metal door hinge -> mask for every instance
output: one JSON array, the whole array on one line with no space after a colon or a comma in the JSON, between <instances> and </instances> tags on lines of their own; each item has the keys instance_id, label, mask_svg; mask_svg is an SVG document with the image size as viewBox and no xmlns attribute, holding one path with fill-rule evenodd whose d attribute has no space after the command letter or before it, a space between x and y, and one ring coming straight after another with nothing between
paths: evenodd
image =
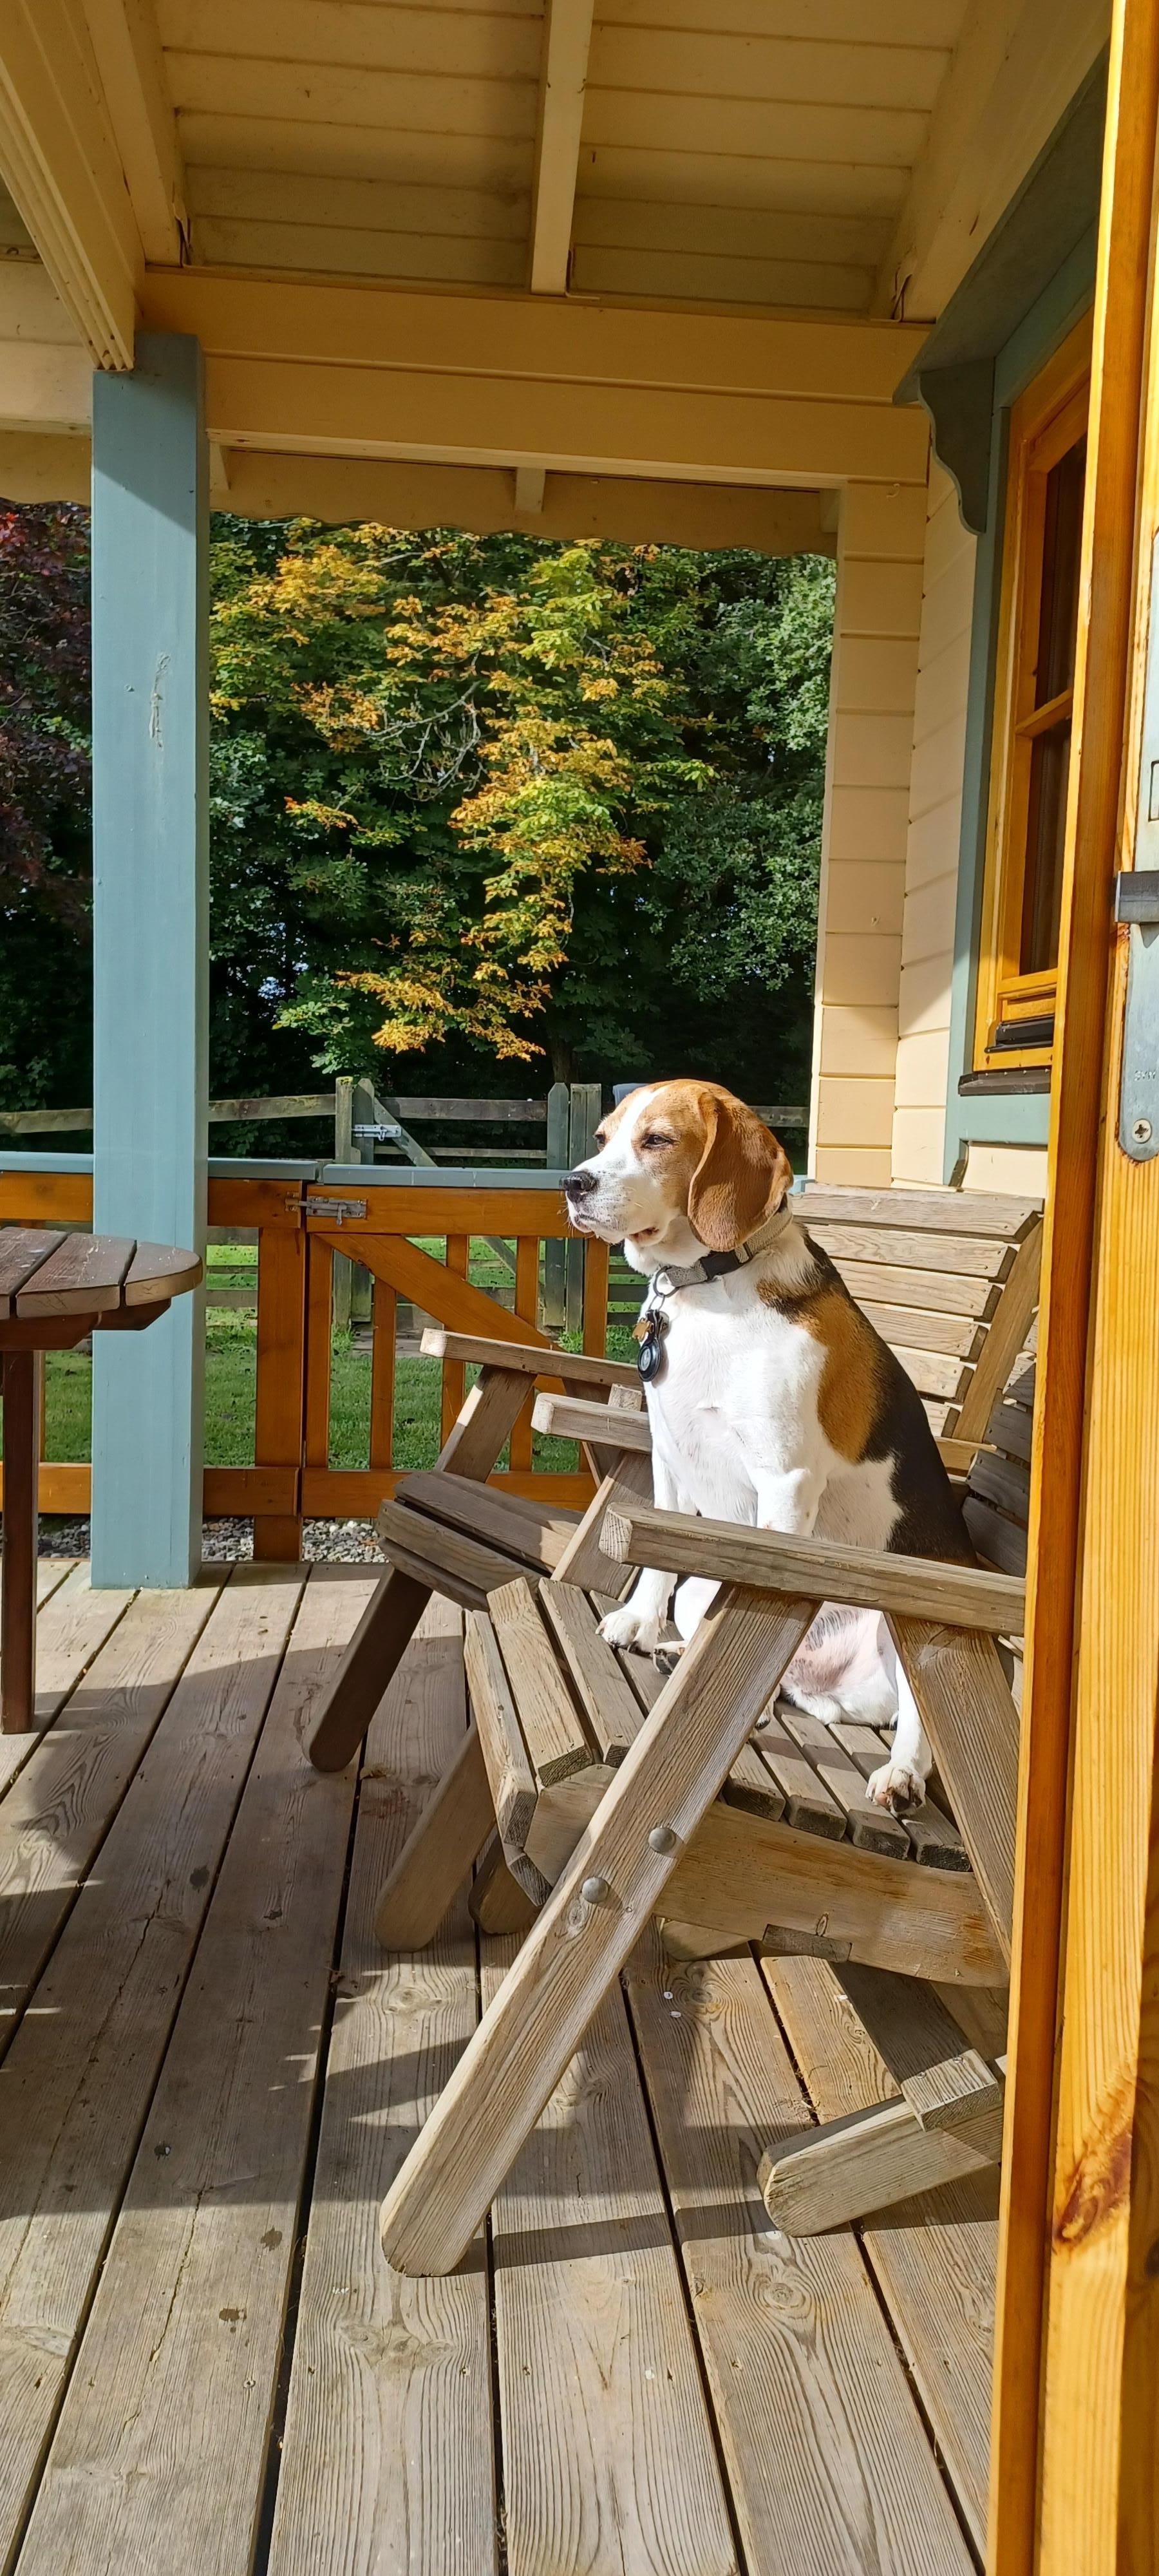
<instances>
[{"instance_id":1,"label":"metal door hinge","mask_svg":"<svg viewBox=\"0 0 1159 2576\"><path fill-rule=\"evenodd\" d=\"M1120 872L1115 881L1114 921L1128 927L1130 944L1123 1036L1117 1140L1126 1157L1142 1164L1159 1155L1159 868ZM1159 765L1148 761L1145 748L1144 783Z\"/></svg>"}]
</instances>

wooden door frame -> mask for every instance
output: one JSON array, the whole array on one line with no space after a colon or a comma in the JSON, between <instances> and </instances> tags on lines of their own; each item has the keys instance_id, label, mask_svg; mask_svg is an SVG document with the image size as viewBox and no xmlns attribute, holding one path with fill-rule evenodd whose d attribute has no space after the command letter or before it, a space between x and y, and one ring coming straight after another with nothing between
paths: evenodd
<instances>
[{"instance_id":1,"label":"wooden door frame","mask_svg":"<svg viewBox=\"0 0 1159 2576\"><path fill-rule=\"evenodd\" d=\"M1011 2044L998 2296L989 2564L992 2576L1126 2576L1154 2563L1159 2282L1148 2266L1159 2235L1159 2149L1154 2092L1141 2079L1159 2051L1159 1982L1145 1936L1154 1902L1155 1725L1159 1675L1159 1497L1150 1456L1159 1409L1159 1333L1153 1292L1159 1257L1159 1166L1129 1163L1114 1136L1127 938L1111 924L1113 873L1133 861L1141 680L1147 645L1151 539L1159 514L1159 379L1147 336L1153 290L1155 137L1159 108L1159 0L1114 0L1096 299L1072 773L1068 815L1030 1530L1031 1547Z\"/></svg>"}]
</instances>

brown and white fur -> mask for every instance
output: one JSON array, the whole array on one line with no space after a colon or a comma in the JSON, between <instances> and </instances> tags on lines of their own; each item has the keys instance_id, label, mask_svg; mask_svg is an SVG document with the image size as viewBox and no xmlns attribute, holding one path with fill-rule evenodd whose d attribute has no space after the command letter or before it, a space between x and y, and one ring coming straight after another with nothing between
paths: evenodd
<instances>
[{"instance_id":1,"label":"brown and white fur","mask_svg":"<svg viewBox=\"0 0 1159 2576\"><path fill-rule=\"evenodd\" d=\"M774 1242L743 1268L675 1293L666 1301L665 1366L647 1388L656 1505L877 1549L971 1562L970 1544L918 1395L904 1370L849 1294L829 1258L790 1214ZM750 1110L716 1084L683 1079L636 1090L603 1122L596 1153L567 1177L568 1213L578 1230L623 1243L627 1259L644 1276L744 1244L785 1203L793 1175L784 1148ZM868 1792L877 1803L897 1809L921 1803L932 1757L883 1616L825 1605L781 1685L792 1702L829 1722L844 1717L897 1727L892 1758L873 1775ZM656 1650L667 1613L672 1582L649 1569L602 1628L613 1643ZM690 1636L718 1586L695 1577L679 1585L674 1615L682 1636Z\"/></svg>"}]
</instances>

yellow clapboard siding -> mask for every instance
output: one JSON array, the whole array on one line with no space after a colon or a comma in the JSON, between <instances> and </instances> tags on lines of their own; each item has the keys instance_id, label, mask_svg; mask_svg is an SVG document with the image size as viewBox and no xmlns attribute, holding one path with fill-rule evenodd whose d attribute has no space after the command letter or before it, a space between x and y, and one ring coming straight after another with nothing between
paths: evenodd
<instances>
[{"instance_id":1,"label":"yellow clapboard siding","mask_svg":"<svg viewBox=\"0 0 1159 2576\"><path fill-rule=\"evenodd\" d=\"M953 961L951 954L944 954L905 966L901 987L905 1016L904 1024L907 1034L949 1027Z\"/></svg>"},{"instance_id":2,"label":"yellow clapboard siding","mask_svg":"<svg viewBox=\"0 0 1159 2576\"><path fill-rule=\"evenodd\" d=\"M588 88L583 137L585 148L640 146L659 149L758 155L768 163L791 159L798 153L819 161L859 160L893 169L910 170L923 145L928 119L913 111L734 99L694 98Z\"/></svg>"},{"instance_id":3,"label":"yellow clapboard siding","mask_svg":"<svg viewBox=\"0 0 1159 2576\"><path fill-rule=\"evenodd\" d=\"M843 629L846 635L901 636L913 641L919 635L922 613L922 582L920 565L907 563L872 565L855 560L846 562L843 570L842 597Z\"/></svg>"},{"instance_id":4,"label":"yellow clapboard siding","mask_svg":"<svg viewBox=\"0 0 1159 2576\"><path fill-rule=\"evenodd\" d=\"M976 540L968 539L961 553L955 555L935 580L931 578L927 563L921 615L921 627L924 658L933 659L960 635L970 631L972 624L972 604Z\"/></svg>"},{"instance_id":5,"label":"yellow clapboard siding","mask_svg":"<svg viewBox=\"0 0 1159 2576\"><path fill-rule=\"evenodd\" d=\"M855 1008L828 1005L824 1011L820 1044L820 1067L821 1075L892 1076L897 1044L897 1013L894 1007L865 1005Z\"/></svg>"},{"instance_id":6,"label":"yellow clapboard siding","mask_svg":"<svg viewBox=\"0 0 1159 2576\"><path fill-rule=\"evenodd\" d=\"M897 1055L896 1096L899 1108L938 1107L944 1111L948 1058L948 1027L943 1030L899 1035Z\"/></svg>"},{"instance_id":7,"label":"yellow clapboard siding","mask_svg":"<svg viewBox=\"0 0 1159 2576\"><path fill-rule=\"evenodd\" d=\"M891 1179L891 1153L889 1147L867 1149L844 1144L829 1146L818 1143L815 1158L816 1177L819 1182L840 1183L872 1189L889 1187Z\"/></svg>"},{"instance_id":8,"label":"yellow clapboard siding","mask_svg":"<svg viewBox=\"0 0 1159 2576\"><path fill-rule=\"evenodd\" d=\"M915 709L915 657L912 637L894 641L878 636L869 639L851 638L845 630L843 602L840 681L840 702L843 712L900 715L910 719Z\"/></svg>"},{"instance_id":9,"label":"yellow clapboard siding","mask_svg":"<svg viewBox=\"0 0 1159 2576\"><path fill-rule=\"evenodd\" d=\"M945 1117L944 1101L935 1107L915 1108L899 1106L895 1113L893 1145L893 1175L919 1186L942 1185Z\"/></svg>"},{"instance_id":10,"label":"yellow clapboard siding","mask_svg":"<svg viewBox=\"0 0 1159 2576\"><path fill-rule=\"evenodd\" d=\"M942 724L914 746L911 793L913 811L919 815L941 799L950 785L960 796L964 725L964 698L961 705L950 713Z\"/></svg>"},{"instance_id":11,"label":"yellow clapboard siding","mask_svg":"<svg viewBox=\"0 0 1159 2576\"><path fill-rule=\"evenodd\" d=\"M950 793L911 818L906 859L906 888L918 887L951 870L956 870L958 864L961 817L961 783L950 778Z\"/></svg>"},{"instance_id":12,"label":"yellow clapboard siding","mask_svg":"<svg viewBox=\"0 0 1159 2576\"><path fill-rule=\"evenodd\" d=\"M905 889L905 874L901 865L869 862L837 861L830 859L826 898L826 918L832 928L844 931L863 931L901 934Z\"/></svg>"},{"instance_id":13,"label":"yellow clapboard siding","mask_svg":"<svg viewBox=\"0 0 1159 2576\"><path fill-rule=\"evenodd\" d=\"M168 56L185 53L286 62L500 79L539 79L540 26L535 18L461 7L454 10L391 6L388 0L328 0L321 10L314 0L156 0L159 31Z\"/></svg>"},{"instance_id":14,"label":"yellow clapboard siding","mask_svg":"<svg viewBox=\"0 0 1159 2576\"><path fill-rule=\"evenodd\" d=\"M170 52L165 63L177 111L226 114L241 121L296 120L315 125L396 130L437 135L458 133L506 140L530 139L535 129L536 88L530 80L471 79L337 66Z\"/></svg>"},{"instance_id":15,"label":"yellow clapboard siding","mask_svg":"<svg viewBox=\"0 0 1159 2576\"><path fill-rule=\"evenodd\" d=\"M698 98L744 98L781 104L787 101L904 110L930 115L946 65L946 54L928 47L878 42L816 43L808 20L787 40L772 34L735 35L708 22L703 31L683 32L667 27L644 32L603 21L593 32L588 86L608 90L686 94ZM862 34L877 31L869 18Z\"/></svg>"},{"instance_id":16,"label":"yellow clapboard siding","mask_svg":"<svg viewBox=\"0 0 1159 2576\"><path fill-rule=\"evenodd\" d=\"M308 272L424 280L505 287L522 286L526 271L526 247L522 241L353 230L342 228L195 217L192 228L194 259L204 263Z\"/></svg>"},{"instance_id":17,"label":"yellow clapboard siding","mask_svg":"<svg viewBox=\"0 0 1159 2576\"><path fill-rule=\"evenodd\" d=\"M824 154L802 151L798 157L774 162L763 153L714 150L705 145L676 148L642 136L628 144L584 150L580 173L583 197L766 211L775 188L776 203L782 211L822 212L829 215L887 217L904 201L908 175L905 166L830 162Z\"/></svg>"},{"instance_id":18,"label":"yellow clapboard siding","mask_svg":"<svg viewBox=\"0 0 1159 2576\"><path fill-rule=\"evenodd\" d=\"M968 684L971 631L964 625L946 642L935 644L923 617L921 657L914 699L915 742L921 744L949 721L960 722L964 714Z\"/></svg>"},{"instance_id":19,"label":"yellow clapboard siding","mask_svg":"<svg viewBox=\"0 0 1159 2576\"><path fill-rule=\"evenodd\" d=\"M706 301L853 312L868 312L873 282L872 267L849 268L816 263L696 256L692 253L606 249L580 249L573 253L571 282L576 291L645 297L655 295Z\"/></svg>"},{"instance_id":20,"label":"yellow clapboard siding","mask_svg":"<svg viewBox=\"0 0 1159 2576\"><path fill-rule=\"evenodd\" d=\"M909 892L906 900L902 950L903 965L923 959L952 954L957 894L956 874L951 872Z\"/></svg>"},{"instance_id":21,"label":"yellow clapboard siding","mask_svg":"<svg viewBox=\"0 0 1159 2576\"><path fill-rule=\"evenodd\" d=\"M428 237L452 235L526 241L529 219L529 195L482 190L398 185L362 179L257 169L217 168L194 165L186 169L186 201L192 215L232 221L306 224L324 230L411 232Z\"/></svg>"},{"instance_id":22,"label":"yellow clapboard siding","mask_svg":"<svg viewBox=\"0 0 1159 2576\"><path fill-rule=\"evenodd\" d=\"M904 787L909 781L912 744L912 711L903 714L842 712L832 748L832 771L834 786L850 786L867 789Z\"/></svg>"},{"instance_id":23,"label":"yellow clapboard siding","mask_svg":"<svg viewBox=\"0 0 1159 2576\"><path fill-rule=\"evenodd\" d=\"M900 967L900 938L882 935L848 934L827 929L824 953L824 999L826 1004L892 1006L895 1011Z\"/></svg>"},{"instance_id":24,"label":"yellow clapboard siding","mask_svg":"<svg viewBox=\"0 0 1159 2576\"><path fill-rule=\"evenodd\" d=\"M842 528L843 554L852 559L886 559L893 562L924 562L926 523L926 492L924 478L918 488L880 491L863 482L852 484L842 498Z\"/></svg>"},{"instance_id":25,"label":"yellow clapboard siding","mask_svg":"<svg viewBox=\"0 0 1159 2576\"><path fill-rule=\"evenodd\" d=\"M821 1084L816 1128L818 1145L848 1144L860 1148L888 1148L891 1142L894 1102L892 1078L868 1078L861 1074L853 1079L831 1078Z\"/></svg>"},{"instance_id":26,"label":"yellow clapboard siding","mask_svg":"<svg viewBox=\"0 0 1159 2576\"><path fill-rule=\"evenodd\" d=\"M828 848L831 862L841 860L904 864L908 819L908 786L875 791L870 798L860 788L835 785L830 796Z\"/></svg>"}]
</instances>

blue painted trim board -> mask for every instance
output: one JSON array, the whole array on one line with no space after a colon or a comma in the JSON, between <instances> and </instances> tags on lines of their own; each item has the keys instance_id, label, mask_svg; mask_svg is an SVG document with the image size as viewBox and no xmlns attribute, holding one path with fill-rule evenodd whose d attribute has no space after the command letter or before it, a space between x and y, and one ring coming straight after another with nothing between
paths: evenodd
<instances>
[{"instance_id":1,"label":"blue painted trim board","mask_svg":"<svg viewBox=\"0 0 1159 2576\"><path fill-rule=\"evenodd\" d=\"M93 420L94 1230L203 1248L206 1224L208 909L208 471L201 348L191 337L160 335L139 338L133 373L95 375ZM204 1326L201 1294L177 1299L167 1316L143 1334L94 1338L92 1559L94 1584L181 1587L200 1567Z\"/></svg>"},{"instance_id":2,"label":"blue painted trim board","mask_svg":"<svg viewBox=\"0 0 1159 2576\"><path fill-rule=\"evenodd\" d=\"M987 532L977 546L966 729L949 1052L944 1178L948 1182L973 1142L1038 1147L1049 1140L1049 1095L959 1096L958 1078L971 1070L987 820L1010 409L1092 303L1097 235L1093 227L1073 250L996 359Z\"/></svg>"}]
</instances>

